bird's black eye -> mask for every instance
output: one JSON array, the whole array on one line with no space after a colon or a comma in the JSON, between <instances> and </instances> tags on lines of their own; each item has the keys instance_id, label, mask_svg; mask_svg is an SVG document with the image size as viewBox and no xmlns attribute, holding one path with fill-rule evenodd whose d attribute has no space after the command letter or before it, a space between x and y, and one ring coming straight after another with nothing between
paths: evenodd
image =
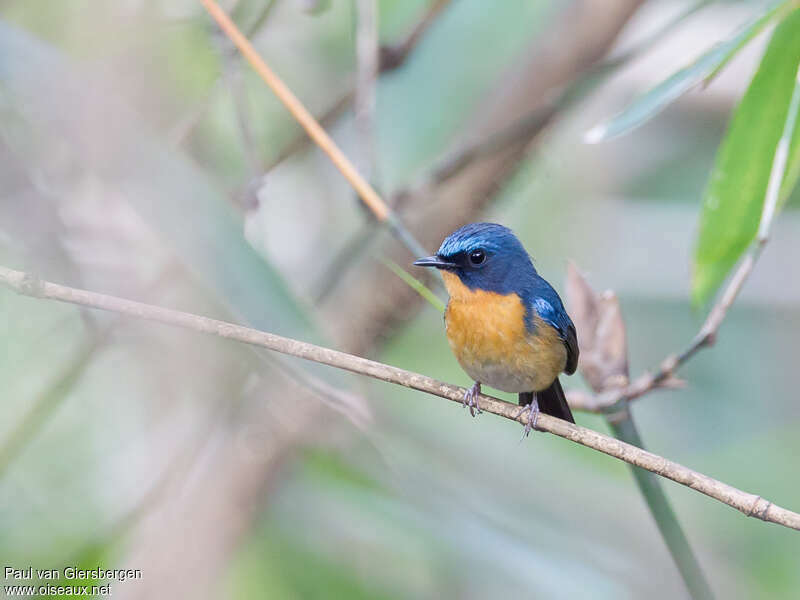
<instances>
[{"instance_id":1,"label":"bird's black eye","mask_svg":"<svg viewBox=\"0 0 800 600\"><path fill-rule=\"evenodd\" d=\"M485 261L486 257L485 251L481 249L477 249L472 251L469 255L469 260L471 264L476 266L481 264Z\"/></svg>"}]
</instances>

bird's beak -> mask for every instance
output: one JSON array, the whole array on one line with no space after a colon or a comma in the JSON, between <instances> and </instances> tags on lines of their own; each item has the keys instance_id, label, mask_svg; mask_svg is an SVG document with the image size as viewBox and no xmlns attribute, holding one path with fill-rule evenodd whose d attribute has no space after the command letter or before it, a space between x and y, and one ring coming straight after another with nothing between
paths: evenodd
<instances>
[{"instance_id":1,"label":"bird's beak","mask_svg":"<svg viewBox=\"0 0 800 600\"><path fill-rule=\"evenodd\" d=\"M454 263L446 261L436 255L431 256L416 260L413 265L417 266L426 267L433 267L442 269L454 268L458 266Z\"/></svg>"}]
</instances>

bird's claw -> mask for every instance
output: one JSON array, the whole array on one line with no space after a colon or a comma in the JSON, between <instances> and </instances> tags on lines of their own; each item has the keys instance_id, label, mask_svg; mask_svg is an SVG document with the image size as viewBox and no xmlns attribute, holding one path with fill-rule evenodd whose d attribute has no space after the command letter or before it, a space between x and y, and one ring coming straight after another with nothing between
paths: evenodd
<instances>
[{"instance_id":1,"label":"bird's claw","mask_svg":"<svg viewBox=\"0 0 800 600\"><path fill-rule=\"evenodd\" d=\"M514 419L517 420L527 411L529 413L525 424L523 433L520 439L520 441L524 440L530 433L534 429L538 430L537 424L540 411L537 403L534 402L525 406L521 407L519 411L514 415Z\"/></svg>"},{"instance_id":2,"label":"bird's claw","mask_svg":"<svg viewBox=\"0 0 800 600\"><path fill-rule=\"evenodd\" d=\"M481 392L481 386L480 382L475 382L472 387L465 392L462 402L464 408L469 408L471 416L474 417L482 412L478 403L478 397Z\"/></svg>"}]
</instances>

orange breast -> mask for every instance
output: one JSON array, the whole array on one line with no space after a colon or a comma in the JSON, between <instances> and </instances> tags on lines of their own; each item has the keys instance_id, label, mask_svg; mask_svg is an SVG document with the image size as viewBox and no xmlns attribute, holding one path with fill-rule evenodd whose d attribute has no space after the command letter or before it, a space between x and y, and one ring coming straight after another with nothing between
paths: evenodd
<instances>
[{"instance_id":1,"label":"orange breast","mask_svg":"<svg viewBox=\"0 0 800 600\"><path fill-rule=\"evenodd\" d=\"M548 387L563 369L566 363L566 349L556 330L534 315L534 333L528 332L525 323L525 307L517 294L502 295L482 290L469 290L455 274L443 273L450 298L445 316L448 340L457 359L466 372L475 380L500 390L514 393L543 390Z\"/></svg>"}]
</instances>

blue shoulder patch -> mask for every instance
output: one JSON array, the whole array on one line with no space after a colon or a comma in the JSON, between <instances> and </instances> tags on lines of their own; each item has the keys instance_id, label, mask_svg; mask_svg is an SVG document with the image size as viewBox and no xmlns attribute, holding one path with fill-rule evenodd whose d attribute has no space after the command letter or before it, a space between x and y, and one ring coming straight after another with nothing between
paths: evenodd
<instances>
[{"instance_id":1,"label":"blue shoulder patch","mask_svg":"<svg viewBox=\"0 0 800 600\"><path fill-rule=\"evenodd\" d=\"M550 323L555 329L560 329L559 317L558 313L551 303L541 297L537 297L533 299L532 306L534 310L544 321Z\"/></svg>"},{"instance_id":2,"label":"blue shoulder patch","mask_svg":"<svg viewBox=\"0 0 800 600\"><path fill-rule=\"evenodd\" d=\"M565 309L558 295L546 281L539 277L540 284L537 289L528 300L529 311L531 314L526 315L526 325L530 330L534 327L533 313L537 314L541 319L557 330L560 338L564 341L568 355L567 364L565 371L569 374L573 374L577 366L579 351L575 327Z\"/></svg>"}]
</instances>

